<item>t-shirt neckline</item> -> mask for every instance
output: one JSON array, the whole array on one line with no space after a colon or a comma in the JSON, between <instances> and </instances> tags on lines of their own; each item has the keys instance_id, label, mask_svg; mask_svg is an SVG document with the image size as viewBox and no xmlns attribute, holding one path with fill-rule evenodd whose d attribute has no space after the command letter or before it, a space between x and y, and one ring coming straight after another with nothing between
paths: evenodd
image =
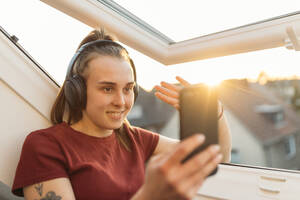
<instances>
[{"instance_id":1,"label":"t-shirt neckline","mask_svg":"<svg viewBox=\"0 0 300 200\"><path fill-rule=\"evenodd\" d=\"M115 139L115 130L113 130L112 134L108 136L104 137L102 137L92 136L76 130L74 129L69 125L65 122L62 122L62 125L66 127L69 131L75 134L81 136L79 137L88 138L94 140L100 141L103 142L108 142Z\"/></svg>"}]
</instances>

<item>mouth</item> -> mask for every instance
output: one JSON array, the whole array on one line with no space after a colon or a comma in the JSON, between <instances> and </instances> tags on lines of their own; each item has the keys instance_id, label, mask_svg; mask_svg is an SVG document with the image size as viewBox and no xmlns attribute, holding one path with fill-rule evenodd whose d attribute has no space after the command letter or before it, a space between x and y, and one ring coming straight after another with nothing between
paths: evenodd
<instances>
[{"instance_id":1,"label":"mouth","mask_svg":"<svg viewBox=\"0 0 300 200\"><path fill-rule=\"evenodd\" d=\"M123 113L126 111L108 111L106 112L110 118L114 120L118 120L122 119Z\"/></svg>"}]
</instances>

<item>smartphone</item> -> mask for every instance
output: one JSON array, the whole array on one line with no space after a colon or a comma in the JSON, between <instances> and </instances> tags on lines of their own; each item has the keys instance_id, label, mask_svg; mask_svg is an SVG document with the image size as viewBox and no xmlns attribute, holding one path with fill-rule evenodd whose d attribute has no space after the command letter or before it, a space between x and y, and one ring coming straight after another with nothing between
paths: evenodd
<instances>
[{"instance_id":1,"label":"smartphone","mask_svg":"<svg viewBox=\"0 0 300 200\"><path fill-rule=\"evenodd\" d=\"M182 140L196 133L201 133L205 135L205 142L194 150L183 159L182 162L183 163L212 144L218 144L218 93L216 87L211 87L207 85L203 84L196 84L183 88L180 92L180 139ZM210 174L211 176L217 172L217 168Z\"/></svg>"}]
</instances>

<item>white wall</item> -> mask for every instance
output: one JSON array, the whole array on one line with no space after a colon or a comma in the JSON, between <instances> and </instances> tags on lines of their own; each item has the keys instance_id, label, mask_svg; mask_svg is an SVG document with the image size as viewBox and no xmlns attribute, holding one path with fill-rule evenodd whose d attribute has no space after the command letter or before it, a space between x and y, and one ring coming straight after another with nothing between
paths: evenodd
<instances>
[{"instance_id":1,"label":"white wall","mask_svg":"<svg viewBox=\"0 0 300 200\"><path fill-rule=\"evenodd\" d=\"M231 134L232 134L232 148L238 150L241 164L260 166L266 166L266 160L264 151L261 145L248 128L244 126L242 122L237 119L231 112L226 109L225 112L224 110L227 119Z\"/></svg>"},{"instance_id":2,"label":"white wall","mask_svg":"<svg viewBox=\"0 0 300 200\"><path fill-rule=\"evenodd\" d=\"M0 100L0 109L1 113L0 118L1 131L0 138L0 180L10 186L11 186L22 145L27 134L34 130L49 126L50 124L49 117L50 109L58 91L58 87L42 72L39 69L27 56L23 53L4 35L0 33Z\"/></svg>"}]
</instances>

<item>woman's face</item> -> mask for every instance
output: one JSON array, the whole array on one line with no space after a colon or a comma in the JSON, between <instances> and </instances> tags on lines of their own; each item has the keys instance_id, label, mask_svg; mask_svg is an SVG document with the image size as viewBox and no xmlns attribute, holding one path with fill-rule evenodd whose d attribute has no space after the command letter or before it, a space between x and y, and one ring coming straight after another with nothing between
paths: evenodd
<instances>
[{"instance_id":1,"label":"woman's face","mask_svg":"<svg viewBox=\"0 0 300 200\"><path fill-rule=\"evenodd\" d=\"M87 101L86 108L83 112L83 121L89 121L99 129L105 131L120 128L129 111L131 110L134 100L134 94L133 90L135 82L134 81L134 77L132 69L130 65L126 60L108 56L99 56L89 62L88 74L86 82L87 88Z\"/></svg>"}]
</instances>

